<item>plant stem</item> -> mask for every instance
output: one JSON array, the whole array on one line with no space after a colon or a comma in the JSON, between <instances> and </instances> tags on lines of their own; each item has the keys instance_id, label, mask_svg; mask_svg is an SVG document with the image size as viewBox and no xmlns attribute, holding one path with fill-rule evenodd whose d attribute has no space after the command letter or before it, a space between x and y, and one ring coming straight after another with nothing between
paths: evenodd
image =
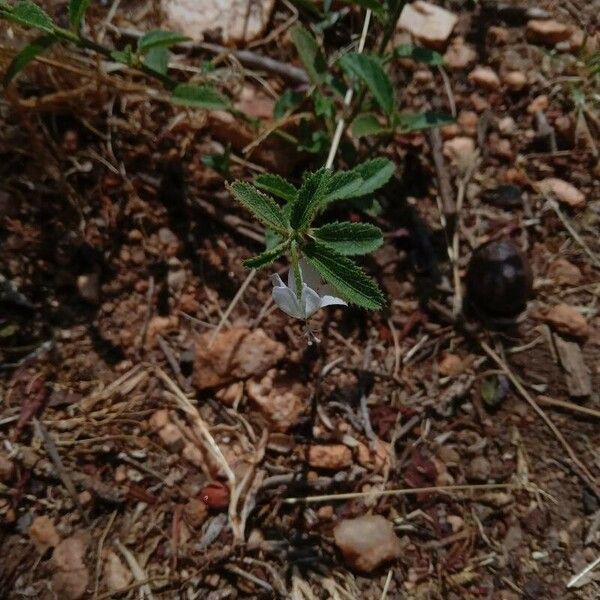
<instances>
[{"instance_id":1,"label":"plant stem","mask_svg":"<svg viewBox=\"0 0 600 600\"><path fill-rule=\"evenodd\" d=\"M327 160L325 166L328 170L332 168L346 123L346 121L343 112L338 121ZM366 13L358 49L358 54L363 53L372 14L372 12L369 8ZM347 90L344 100L344 112L351 105L354 94L354 90L351 84Z\"/></svg>"},{"instance_id":2,"label":"plant stem","mask_svg":"<svg viewBox=\"0 0 600 600\"><path fill-rule=\"evenodd\" d=\"M79 36L71 31L54 25L53 32L55 36L63 40L73 43L81 48L94 51L110 59L114 60L113 55L114 50L83 36ZM160 73L151 69L142 63L135 65L126 65L152 78L157 79L163 83L167 89L172 90L178 83L168 76Z\"/></svg>"}]
</instances>

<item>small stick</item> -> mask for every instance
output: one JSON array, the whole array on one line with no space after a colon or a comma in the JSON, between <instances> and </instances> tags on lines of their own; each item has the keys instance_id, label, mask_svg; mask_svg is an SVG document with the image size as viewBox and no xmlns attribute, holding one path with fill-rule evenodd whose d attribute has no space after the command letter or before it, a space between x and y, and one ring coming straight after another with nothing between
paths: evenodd
<instances>
[{"instance_id":1,"label":"small stick","mask_svg":"<svg viewBox=\"0 0 600 600\"><path fill-rule=\"evenodd\" d=\"M94 586L94 591L93 600L97 600L98 594L99 583L101 572L101 563L102 565L101 557L103 549L104 544L107 536L112 526L117 515L117 511L115 509L109 518L107 525L103 531L99 540L98 545L96 556L95 581Z\"/></svg>"},{"instance_id":2,"label":"small stick","mask_svg":"<svg viewBox=\"0 0 600 600\"><path fill-rule=\"evenodd\" d=\"M391 582L393 571L390 567L384 586L380 600L386 600Z\"/></svg>"},{"instance_id":3,"label":"small stick","mask_svg":"<svg viewBox=\"0 0 600 600\"><path fill-rule=\"evenodd\" d=\"M119 539L116 539L114 543L125 559L134 577L139 584L141 584L140 591L142 596L147 596L150 600L154 600L150 586L146 582L147 576L133 554L121 543Z\"/></svg>"},{"instance_id":4,"label":"small stick","mask_svg":"<svg viewBox=\"0 0 600 600\"><path fill-rule=\"evenodd\" d=\"M581 571L577 574L568 582L566 587L569 588L575 587L579 580L584 577L587 573L591 572L596 566L600 565L600 556L588 565Z\"/></svg>"},{"instance_id":5,"label":"small stick","mask_svg":"<svg viewBox=\"0 0 600 600\"><path fill-rule=\"evenodd\" d=\"M600 410L597 410L565 401L545 396L538 396L538 402L545 405L561 408L600 419Z\"/></svg>"},{"instance_id":6,"label":"small stick","mask_svg":"<svg viewBox=\"0 0 600 600\"><path fill-rule=\"evenodd\" d=\"M443 214L445 219L445 225L448 231L453 229L456 212L456 208L449 176L442 151L442 141L439 129L436 127L429 130L428 136L431 148L439 189L439 193L441 197ZM449 240L452 236L448 235Z\"/></svg>"},{"instance_id":7,"label":"small stick","mask_svg":"<svg viewBox=\"0 0 600 600\"><path fill-rule=\"evenodd\" d=\"M416 488L406 488L387 490L376 490L365 492L354 492L348 493L286 498L282 501L287 504L306 504L330 501L337 501L370 497L399 496L415 495L425 493L449 493L463 491L485 491L498 490L517 489L517 484L480 484L466 485L435 486Z\"/></svg>"},{"instance_id":8,"label":"small stick","mask_svg":"<svg viewBox=\"0 0 600 600\"><path fill-rule=\"evenodd\" d=\"M571 459L577 473L585 482L597 497L600 499L600 491L597 486L593 476L578 458L573 450L560 431L532 397L513 373L508 366L488 344L482 341L480 344L482 348L494 362L498 365L538 416L542 419L564 448Z\"/></svg>"},{"instance_id":9,"label":"small stick","mask_svg":"<svg viewBox=\"0 0 600 600\"><path fill-rule=\"evenodd\" d=\"M59 476L65 487L71 496L81 515L84 521L89 525L89 521L80 501L75 487L71 478L65 469L53 439L42 423L35 417L32 419L36 433L43 443L48 455L55 467Z\"/></svg>"},{"instance_id":10,"label":"small stick","mask_svg":"<svg viewBox=\"0 0 600 600\"><path fill-rule=\"evenodd\" d=\"M561 211L557 202L549 197L546 193L544 195L552 209L553 209L568 231L574 239L582 248L588 256L589 256L596 267L600 267L600 260L594 253L575 229L566 216Z\"/></svg>"},{"instance_id":11,"label":"small stick","mask_svg":"<svg viewBox=\"0 0 600 600\"><path fill-rule=\"evenodd\" d=\"M220 321L216 328L214 329L208 345L210 348L233 310L242 297L246 289L256 275L257 271L256 269L252 269L240 287L222 316Z\"/></svg>"}]
</instances>

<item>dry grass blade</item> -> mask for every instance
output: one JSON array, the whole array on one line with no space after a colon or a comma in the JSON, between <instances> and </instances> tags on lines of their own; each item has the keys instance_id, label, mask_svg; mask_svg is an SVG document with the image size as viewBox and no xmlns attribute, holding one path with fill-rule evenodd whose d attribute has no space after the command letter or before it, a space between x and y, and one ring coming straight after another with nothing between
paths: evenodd
<instances>
[{"instance_id":1,"label":"dry grass blade","mask_svg":"<svg viewBox=\"0 0 600 600\"><path fill-rule=\"evenodd\" d=\"M429 487L393 489L389 490L376 490L365 492L353 492L337 494L332 494L286 498L282 501L287 504L306 504L333 501L338 501L370 497L401 496L414 495L426 493L451 493L465 491L484 491L518 489L520 486L514 484L475 484L471 485L431 486Z\"/></svg>"},{"instance_id":2,"label":"dry grass blade","mask_svg":"<svg viewBox=\"0 0 600 600\"><path fill-rule=\"evenodd\" d=\"M534 411L544 422L556 437L567 453L576 468L576 471L589 487L592 492L600 499L600 492L593 476L584 464L578 458L570 445L556 426L527 391L508 366L488 344L484 342L480 342L481 347L496 364L500 367L522 396L527 401Z\"/></svg>"}]
</instances>

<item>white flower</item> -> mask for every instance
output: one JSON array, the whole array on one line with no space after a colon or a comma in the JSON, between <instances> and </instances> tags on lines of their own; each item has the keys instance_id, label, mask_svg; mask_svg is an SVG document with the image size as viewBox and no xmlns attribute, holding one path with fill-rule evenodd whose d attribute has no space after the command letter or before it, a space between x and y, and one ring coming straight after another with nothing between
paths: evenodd
<instances>
[{"instance_id":1,"label":"white flower","mask_svg":"<svg viewBox=\"0 0 600 600\"><path fill-rule=\"evenodd\" d=\"M323 307L334 305L348 306L346 302L340 298L333 295L333 290L328 285L323 284L319 276L313 268L302 259L300 263L300 270L302 281L302 289L300 301L297 296L293 268L290 268L288 275L288 282L286 286L278 274L272 275L273 288L272 292L273 300L282 311L294 318L307 319Z\"/></svg>"}]
</instances>

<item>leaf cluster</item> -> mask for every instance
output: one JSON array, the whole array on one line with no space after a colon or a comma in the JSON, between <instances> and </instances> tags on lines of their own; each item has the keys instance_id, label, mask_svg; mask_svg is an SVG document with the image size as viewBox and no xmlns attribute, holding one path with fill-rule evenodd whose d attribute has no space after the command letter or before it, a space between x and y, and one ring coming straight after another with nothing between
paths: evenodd
<instances>
[{"instance_id":1,"label":"leaf cluster","mask_svg":"<svg viewBox=\"0 0 600 600\"><path fill-rule=\"evenodd\" d=\"M226 110L230 108L229 101L211 85L196 85L179 83L168 76L169 56L169 48L176 44L186 41L186 37L174 32L159 30L150 31L139 38L135 49L128 45L123 49L114 49L103 46L85 37L82 33L82 24L92 0L70 0L68 10L70 29L65 29L57 25L49 14L42 8L30 0L21 0L12 4L0 1L0 18L13 22L21 26L39 31L42 35L34 39L15 56L3 76L2 83L5 87L31 62L58 42L63 41L73 43L82 48L95 51L110 59L142 72L161 81L169 92L173 103L197 108Z\"/></svg>"},{"instance_id":2,"label":"leaf cluster","mask_svg":"<svg viewBox=\"0 0 600 600\"><path fill-rule=\"evenodd\" d=\"M350 200L370 195L387 182L394 173L394 164L387 159L379 158L361 164L349 171L334 172L324 168L306 175L299 188L280 176L269 174L262 174L256 177L253 184L238 181L229 186L233 197L267 228L270 242L263 253L246 261L245 266L258 269L268 266L284 254L289 253L295 270L300 255L347 301L367 309L376 310L382 308L385 300L383 294L375 282L349 257L367 254L377 249L383 242L382 231L371 223L338 222L328 223L318 227L313 226L316 217L335 201Z\"/></svg>"}]
</instances>

